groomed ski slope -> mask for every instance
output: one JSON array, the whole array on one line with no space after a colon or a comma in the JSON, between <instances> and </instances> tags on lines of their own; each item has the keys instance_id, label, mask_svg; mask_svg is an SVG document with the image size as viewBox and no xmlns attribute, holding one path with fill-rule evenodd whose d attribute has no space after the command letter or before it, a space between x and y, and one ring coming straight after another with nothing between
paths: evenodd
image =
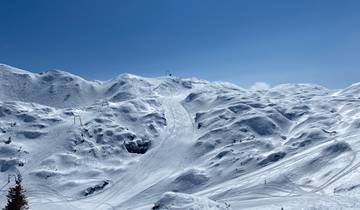
<instances>
[{"instance_id":1,"label":"groomed ski slope","mask_svg":"<svg viewBox=\"0 0 360 210\"><path fill-rule=\"evenodd\" d=\"M170 77L148 78L125 74L108 81L88 81L63 71L50 71L37 74L4 65L0 65L0 149L1 203L5 202L6 191L12 183L7 184L8 176L20 172L23 176L24 184L31 209L69 209L80 210L84 209L105 210L111 209L132 210L153 209L267 209L359 209L360 178L359 174L360 160L358 154L360 147L360 86L356 84L342 90L330 90L317 85L305 84L287 84L265 89L246 89L227 83Z\"/></svg>"}]
</instances>

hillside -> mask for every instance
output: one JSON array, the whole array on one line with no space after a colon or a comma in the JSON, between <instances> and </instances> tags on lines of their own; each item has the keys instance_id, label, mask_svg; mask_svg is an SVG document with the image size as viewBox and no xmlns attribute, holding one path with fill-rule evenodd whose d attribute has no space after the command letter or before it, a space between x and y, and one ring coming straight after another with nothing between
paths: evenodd
<instances>
[{"instance_id":1,"label":"hillside","mask_svg":"<svg viewBox=\"0 0 360 210\"><path fill-rule=\"evenodd\" d=\"M266 89L247 89L225 82L210 82L193 78L187 79L167 76L155 78L148 78L127 74L123 74L109 81L88 81L78 76L59 70L53 70L41 73L33 73L6 65L0 65L0 181L0 203L4 204L7 187L8 175L19 172L23 175L24 183L31 209L37 210L50 209L99 210L118 209L122 210L177 209L211 210L240 209L266 210L295 209L360 209L360 160L357 154L360 148L360 84L355 84L341 90L332 90L313 84L285 84Z\"/></svg>"}]
</instances>

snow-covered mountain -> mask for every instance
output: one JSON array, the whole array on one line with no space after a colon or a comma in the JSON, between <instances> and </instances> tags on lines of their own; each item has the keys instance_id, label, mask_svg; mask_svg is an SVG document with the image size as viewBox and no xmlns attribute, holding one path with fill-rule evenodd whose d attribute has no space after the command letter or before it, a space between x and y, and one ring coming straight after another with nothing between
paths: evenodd
<instances>
[{"instance_id":1,"label":"snow-covered mountain","mask_svg":"<svg viewBox=\"0 0 360 210\"><path fill-rule=\"evenodd\" d=\"M229 83L172 77L146 78L125 73L109 81L90 81L63 71L55 70L39 73L33 73L5 65L0 65L0 169L1 187L0 200L3 205L7 189L13 182L8 183L8 176L20 172L23 176L24 183L31 209L105 210L110 209L128 210L153 209L211 209L215 210L236 209L360 209L360 160L357 155L360 148L360 85L356 84L342 90L330 90L317 85L303 84L285 84L266 89L245 89Z\"/></svg>"}]
</instances>

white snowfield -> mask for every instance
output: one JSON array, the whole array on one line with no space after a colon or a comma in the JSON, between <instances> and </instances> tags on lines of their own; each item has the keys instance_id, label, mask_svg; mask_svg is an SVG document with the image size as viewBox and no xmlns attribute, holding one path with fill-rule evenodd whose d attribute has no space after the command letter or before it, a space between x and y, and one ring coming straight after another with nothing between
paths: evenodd
<instances>
[{"instance_id":1,"label":"white snowfield","mask_svg":"<svg viewBox=\"0 0 360 210\"><path fill-rule=\"evenodd\" d=\"M317 85L303 84L289 84L272 87L245 89L229 83L211 82L195 79L184 79L173 77L146 78L128 74L124 74L108 81L88 81L72 74L57 70L40 73L33 73L5 65L0 66L0 209L5 205L7 189L14 184L13 174L21 173L29 204L31 210L225 210L290 210L360 209L360 103L360 82L342 90L330 90Z\"/></svg>"}]
</instances>

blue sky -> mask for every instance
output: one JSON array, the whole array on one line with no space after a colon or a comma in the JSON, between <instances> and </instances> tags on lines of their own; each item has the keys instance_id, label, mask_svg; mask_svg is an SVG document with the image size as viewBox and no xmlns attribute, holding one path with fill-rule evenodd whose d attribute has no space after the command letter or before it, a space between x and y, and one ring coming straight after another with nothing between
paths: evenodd
<instances>
[{"instance_id":1,"label":"blue sky","mask_svg":"<svg viewBox=\"0 0 360 210\"><path fill-rule=\"evenodd\" d=\"M241 86L249 86L255 82L262 81L273 85L281 83L316 83L332 88L339 88L360 81L360 1L351 0L195 0L23 0L0 0L0 62L36 72L52 69L60 69L77 74L87 79L108 79L125 72L146 76L155 76L164 75L167 70L178 76L185 77L195 76L203 79L231 81Z\"/></svg>"}]
</instances>

